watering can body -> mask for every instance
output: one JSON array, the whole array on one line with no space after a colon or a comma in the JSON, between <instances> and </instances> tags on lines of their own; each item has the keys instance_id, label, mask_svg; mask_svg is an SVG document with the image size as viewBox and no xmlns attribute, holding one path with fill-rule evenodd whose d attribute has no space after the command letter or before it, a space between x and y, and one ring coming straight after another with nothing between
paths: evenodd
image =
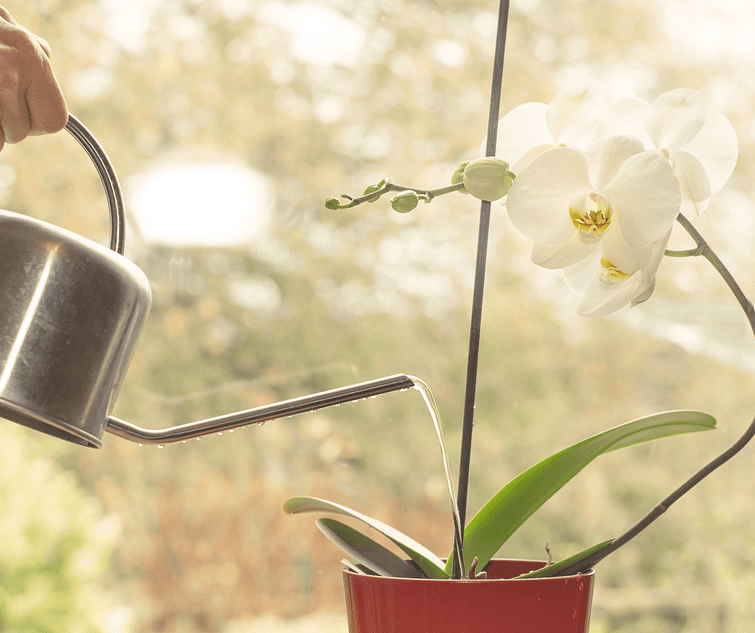
<instances>
[{"instance_id":1,"label":"watering can body","mask_svg":"<svg viewBox=\"0 0 755 633\"><path fill-rule=\"evenodd\" d=\"M70 232L38 220L0 209L0 297L4 297L0 317L0 416L32 428L84 445L98 446L149 311L151 296L148 280L137 266L116 252Z\"/></svg>"}]
</instances>

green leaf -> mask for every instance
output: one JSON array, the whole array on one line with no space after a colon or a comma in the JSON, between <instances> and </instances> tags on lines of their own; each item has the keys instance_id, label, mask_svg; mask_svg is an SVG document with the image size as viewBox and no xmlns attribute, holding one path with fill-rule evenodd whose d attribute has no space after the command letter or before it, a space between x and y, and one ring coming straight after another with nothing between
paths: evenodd
<instances>
[{"instance_id":1,"label":"green leaf","mask_svg":"<svg viewBox=\"0 0 755 633\"><path fill-rule=\"evenodd\" d=\"M342 505L321 499L310 497L295 497L285 501L284 510L289 514L293 514L309 512L321 512L338 514L351 517L365 523L385 536L398 546L420 569L428 578L445 579L451 576L444 569L444 562L429 550L401 532L377 520Z\"/></svg>"},{"instance_id":2,"label":"green leaf","mask_svg":"<svg viewBox=\"0 0 755 633\"><path fill-rule=\"evenodd\" d=\"M484 567L511 535L546 501L587 465L601 454L640 443L679 434L711 429L715 427L715 418L702 412L694 411L670 411L641 418L624 424L586 439L540 462L518 476L503 488L478 512L465 529L464 550L465 560L470 561L477 556L479 569ZM452 561L451 555L445 571L450 572Z\"/></svg>"},{"instance_id":3,"label":"green leaf","mask_svg":"<svg viewBox=\"0 0 755 633\"><path fill-rule=\"evenodd\" d=\"M613 542L613 538L598 544L590 547L574 555L555 563L519 576L516 578L540 578L557 576L561 570L586 558L596 552L602 549Z\"/></svg>"},{"instance_id":4,"label":"green leaf","mask_svg":"<svg viewBox=\"0 0 755 633\"><path fill-rule=\"evenodd\" d=\"M413 566L377 542L351 527L334 519L322 518L316 521L318 528L335 544L355 560L363 565L376 574L382 576L406 578L422 578L422 574Z\"/></svg>"}]
</instances>

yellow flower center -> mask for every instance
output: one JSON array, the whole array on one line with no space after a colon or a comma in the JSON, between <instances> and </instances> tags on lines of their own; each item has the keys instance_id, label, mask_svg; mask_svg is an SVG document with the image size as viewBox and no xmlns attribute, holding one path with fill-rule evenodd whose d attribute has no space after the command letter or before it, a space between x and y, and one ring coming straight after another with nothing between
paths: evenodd
<instances>
[{"instance_id":1,"label":"yellow flower center","mask_svg":"<svg viewBox=\"0 0 755 633\"><path fill-rule=\"evenodd\" d=\"M600 280L607 285L615 285L620 283L629 277L630 275L619 270L611 261L604 257L601 257L600 264L605 269L600 275Z\"/></svg>"},{"instance_id":2,"label":"yellow flower center","mask_svg":"<svg viewBox=\"0 0 755 633\"><path fill-rule=\"evenodd\" d=\"M599 192L593 192L586 196L579 196L569 203L569 213L574 225L578 230L581 238L589 240L596 239L602 236L606 229L610 226L612 219L612 212L607 197Z\"/></svg>"}]
</instances>

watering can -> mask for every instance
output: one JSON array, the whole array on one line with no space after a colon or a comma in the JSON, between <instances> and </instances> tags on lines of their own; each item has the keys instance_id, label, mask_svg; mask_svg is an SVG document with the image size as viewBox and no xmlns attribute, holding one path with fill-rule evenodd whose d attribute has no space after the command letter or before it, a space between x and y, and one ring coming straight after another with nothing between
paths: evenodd
<instances>
[{"instance_id":1,"label":"watering can","mask_svg":"<svg viewBox=\"0 0 755 633\"><path fill-rule=\"evenodd\" d=\"M110 161L97 140L78 119L70 114L66 127L91 158L103 184L110 212L111 236L108 248L59 227L16 213L0 210L0 295L4 303L0 316L0 417L84 446L101 448L104 431L141 444L165 444L185 440L413 387L415 381L403 374L391 376L161 430L144 429L110 416L149 311L152 295L147 277L135 264L124 257L125 218L122 191Z\"/></svg>"}]
</instances>

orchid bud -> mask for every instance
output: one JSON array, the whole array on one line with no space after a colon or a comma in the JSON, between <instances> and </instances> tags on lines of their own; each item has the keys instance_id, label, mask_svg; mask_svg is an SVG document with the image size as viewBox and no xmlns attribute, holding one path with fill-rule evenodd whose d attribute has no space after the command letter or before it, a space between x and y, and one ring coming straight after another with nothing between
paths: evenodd
<instances>
[{"instance_id":1,"label":"orchid bud","mask_svg":"<svg viewBox=\"0 0 755 633\"><path fill-rule=\"evenodd\" d=\"M365 190L363 195L365 196L382 189L391 182L386 178L377 183L372 184L368 186ZM372 203L377 201L381 196L373 196L366 201Z\"/></svg>"},{"instance_id":2,"label":"orchid bud","mask_svg":"<svg viewBox=\"0 0 755 633\"><path fill-rule=\"evenodd\" d=\"M404 191L393 196L390 201L393 209L400 213L406 213L411 211L417 207L419 201L419 197L415 191L408 190L410 191Z\"/></svg>"},{"instance_id":3,"label":"orchid bud","mask_svg":"<svg viewBox=\"0 0 755 633\"><path fill-rule=\"evenodd\" d=\"M465 168L463 172L463 182L467 191L474 196L482 200L494 201L506 196L516 176L508 170L510 164L496 157L486 157L471 161Z\"/></svg>"}]
</instances>

